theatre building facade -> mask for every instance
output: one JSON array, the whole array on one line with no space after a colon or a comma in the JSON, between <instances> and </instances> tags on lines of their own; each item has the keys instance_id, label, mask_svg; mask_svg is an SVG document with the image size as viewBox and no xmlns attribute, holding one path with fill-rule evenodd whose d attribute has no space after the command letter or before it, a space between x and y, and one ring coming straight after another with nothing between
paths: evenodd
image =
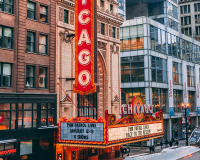
<instances>
[{"instance_id":1,"label":"theatre building facade","mask_svg":"<svg viewBox=\"0 0 200 160\"><path fill-rule=\"evenodd\" d=\"M56 101L57 97L55 93L55 59L56 23L56 3L52 0L42 1L44 0L32 1L11 0L10 2L4 0L0 2L0 15L1 19L0 24L0 102L0 160L33 160L50 159L54 160L55 155L54 140L54 135L57 131L56 108Z\"/></svg>"},{"instance_id":2,"label":"theatre building facade","mask_svg":"<svg viewBox=\"0 0 200 160\"><path fill-rule=\"evenodd\" d=\"M122 17L118 15L118 3L115 1L103 1L97 0L97 76L99 88L99 92L83 96L73 93L73 87L75 75L75 41L74 37L75 31L75 1L62 0L57 1L57 39L56 70L56 81L61 85L56 87L56 92L58 96L57 101L58 108L57 109L57 117L65 117L69 119L73 117L80 117L81 115L73 104L76 104L79 109L86 117L90 117L95 119L99 118L96 113L90 106L89 103L93 106L100 116L104 116L104 111L107 109L109 113L114 113L119 117L119 108L121 103L118 97L120 97L121 76L120 75L120 42L119 35L120 27L123 21ZM88 104L87 99L89 102Z\"/></svg>"}]
</instances>

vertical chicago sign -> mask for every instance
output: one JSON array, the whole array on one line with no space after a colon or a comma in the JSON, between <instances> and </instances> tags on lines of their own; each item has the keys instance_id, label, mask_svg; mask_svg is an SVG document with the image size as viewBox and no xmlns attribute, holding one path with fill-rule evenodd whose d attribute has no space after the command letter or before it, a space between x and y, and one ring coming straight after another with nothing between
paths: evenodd
<instances>
[{"instance_id":1,"label":"vertical chicago sign","mask_svg":"<svg viewBox=\"0 0 200 160\"><path fill-rule=\"evenodd\" d=\"M76 0L75 3L75 83L73 87L73 91L74 93L78 93L84 95L86 95L93 92L96 92L97 88L95 84L97 81L96 68L96 57L97 50L96 43L97 39L96 32L96 9L93 7L97 5L95 4L95 0Z\"/></svg>"}]
</instances>

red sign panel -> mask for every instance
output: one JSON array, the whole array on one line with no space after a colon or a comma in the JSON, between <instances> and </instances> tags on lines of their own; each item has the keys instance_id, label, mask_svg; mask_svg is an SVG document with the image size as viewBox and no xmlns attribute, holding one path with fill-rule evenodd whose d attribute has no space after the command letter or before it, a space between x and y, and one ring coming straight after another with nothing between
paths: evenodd
<instances>
[{"instance_id":1,"label":"red sign panel","mask_svg":"<svg viewBox=\"0 0 200 160\"><path fill-rule=\"evenodd\" d=\"M3 115L0 115L0 123L3 123Z\"/></svg>"},{"instance_id":2,"label":"red sign panel","mask_svg":"<svg viewBox=\"0 0 200 160\"><path fill-rule=\"evenodd\" d=\"M0 155L5 155L12 154L16 153L16 149L11 149L4 151L0 151Z\"/></svg>"},{"instance_id":3,"label":"red sign panel","mask_svg":"<svg viewBox=\"0 0 200 160\"><path fill-rule=\"evenodd\" d=\"M95 26L94 22L94 1L92 0L76 0L75 3L75 56L75 84L73 87L73 91L74 93L78 93L84 95L86 95L93 92L96 92L95 78L94 71L95 70L94 65L95 51L94 44L96 37L94 31Z\"/></svg>"}]
</instances>

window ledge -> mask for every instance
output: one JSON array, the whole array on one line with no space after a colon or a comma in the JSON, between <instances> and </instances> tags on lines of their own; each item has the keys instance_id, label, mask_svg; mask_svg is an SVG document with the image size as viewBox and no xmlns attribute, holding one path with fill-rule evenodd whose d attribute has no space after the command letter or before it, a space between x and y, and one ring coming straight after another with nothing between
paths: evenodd
<instances>
[{"instance_id":1,"label":"window ledge","mask_svg":"<svg viewBox=\"0 0 200 160\"><path fill-rule=\"evenodd\" d=\"M4 11L0 11L0 13L4 13L10 15L15 16L15 14L6 12Z\"/></svg>"},{"instance_id":2,"label":"window ledge","mask_svg":"<svg viewBox=\"0 0 200 160\"><path fill-rule=\"evenodd\" d=\"M50 89L46 88L38 88L38 90L47 90L48 91Z\"/></svg>"},{"instance_id":3,"label":"window ledge","mask_svg":"<svg viewBox=\"0 0 200 160\"><path fill-rule=\"evenodd\" d=\"M0 89L14 89L11 87L0 87Z\"/></svg>"},{"instance_id":4,"label":"window ledge","mask_svg":"<svg viewBox=\"0 0 200 160\"><path fill-rule=\"evenodd\" d=\"M37 88L31 88L25 87L25 90L37 90Z\"/></svg>"},{"instance_id":5,"label":"window ledge","mask_svg":"<svg viewBox=\"0 0 200 160\"><path fill-rule=\"evenodd\" d=\"M32 20L30 21L38 22L38 20L34 19L33 19L26 17L27 20Z\"/></svg>"},{"instance_id":6,"label":"window ledge","mask_svg":"<svg viewBox=\"0 0 200 160\"><path fill-rule=\"evenodd\" d=\"M14 49L6 48L1 48L0 46L0 49L12 51L14 51Z\"/></svg>"},{"instance_id":7,"label":"window ledge","mask_svg":"<svg viewBox=\"0 0 200 160\"><path fill-rule=\"evenodd\" d=\"M39 54L35 52L26 51L26 53L31 54Z\"/></svg>"},{"instance_id":8,"label":"window ledge","mask_svg":"<svg viewBox=\"0 0 200 160\"><path fill-rule=\"evenodd\" d=\"M44 56L48 56L48 54L42 53L37 53L40 55Z\"/></svg>"},{"instance_id":9,"label":"window ledge","mask_svg":"<svg viewBox=\"0 0 200 160\"><path fill-rule=\"evenodd\" d=\"M46 22L37 21L40 23L50 25L50 23Z\"/></svg>"}]
</instances>

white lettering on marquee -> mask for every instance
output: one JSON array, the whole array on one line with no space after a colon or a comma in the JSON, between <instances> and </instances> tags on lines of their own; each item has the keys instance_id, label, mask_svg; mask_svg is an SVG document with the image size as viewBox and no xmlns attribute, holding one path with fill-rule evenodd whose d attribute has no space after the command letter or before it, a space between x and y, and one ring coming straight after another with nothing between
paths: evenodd
<instances>
[{"instance_id":1,"label":"white lettering on marquee","mask_svg":"<svg viewBox=\"0 0 200 160\"><path fill-rule=\"evenodd\" d=\"M79 54L78 58L79 62L83 65L87 65L90 61L91 57L90 59L90 51L89 51L86 49L82 50Z\"/></svg>"},{"instance_id":2,"label":"white lettering on marquee","mask_svg":"<svg viewBox=\"0 0 200 160\"><path fill-rule=\"evenodd\" d=\"M83 42L86 42L86 44L90 45L91 43L89 35L86 29L83 29L81 32L81 34L79 38L78 45L81 46Z\"/></svg>"},{"instance_id":3,"label":"white lettering on marquee","mask_svg":"<svg viewBox=\"0 0 200 160\"><path fill-rule=\"evenodd\" d=\"M88 17L86 17L84 20L83 16L85 15L88 16L90 13L90 11L86 9L82 10L79 14L78 19L80 24L81 23L83 25L85 25L89 23L90 22L90 18Z\"/></svg>"},{"instance_id":4,"label":"white lettering on marquee","mask_svg":"<svg viewBox=\"0 0 200 160\"><path fill-rule=\"evenodd\" d=\"M82 70L78 76L78 79L79 83L83 86L87 86L89 83L91 79L91 75L90 74L87 70L83 70L83 72Z\"/></svg>"}]
</instances>

